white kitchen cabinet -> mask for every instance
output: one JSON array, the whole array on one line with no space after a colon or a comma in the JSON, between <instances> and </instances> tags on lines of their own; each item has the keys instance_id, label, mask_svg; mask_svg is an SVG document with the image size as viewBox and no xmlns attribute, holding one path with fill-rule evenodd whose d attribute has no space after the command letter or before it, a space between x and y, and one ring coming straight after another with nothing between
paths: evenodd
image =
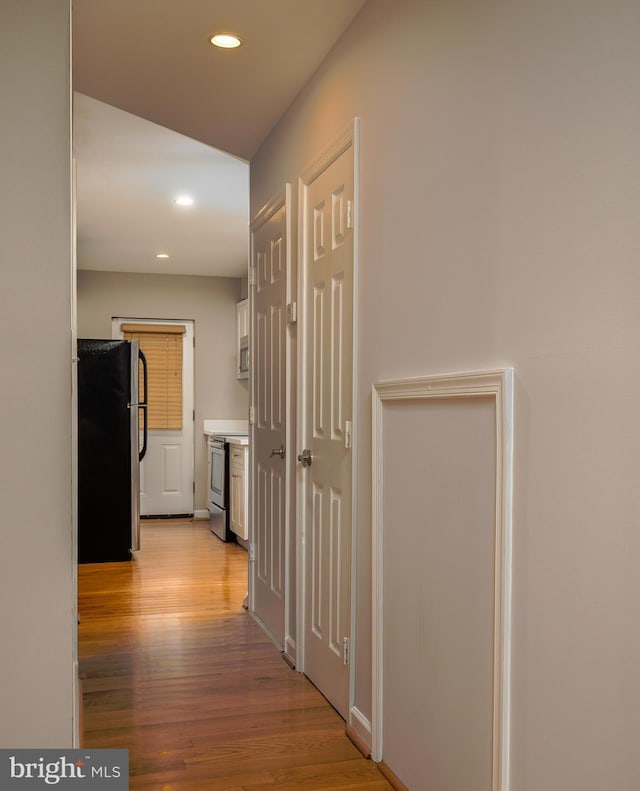
<instances>
[{"instance_id":1,"label":"white kitchen cabinet","mask_svg":"<svg viewBox=\"0 0 640 791\"><path fill-rule=\"evenodd\" d=\"M247 446L231 445L230 452L230 529L241 539L248 540L248 525L247 521L248 507L248 450Z\"/></svg>"},{"instance_id":2,"label":"white kitchen cabinet","mask_svg":"<svg viewBox=\"0 0 640 791\"><path fill-rule=\"evenodd\" d=\"M249 324L249 300L245 299L236 304L236 340L237 362L237 379L248 379L248 346Z\"/></svg>"}]
</instances>

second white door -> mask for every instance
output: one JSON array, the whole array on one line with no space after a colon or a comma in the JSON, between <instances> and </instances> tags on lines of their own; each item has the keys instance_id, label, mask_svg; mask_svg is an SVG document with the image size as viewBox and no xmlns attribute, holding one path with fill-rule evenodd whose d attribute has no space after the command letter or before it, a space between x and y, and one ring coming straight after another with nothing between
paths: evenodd
<instances>
[{"instance_id":1,"label":"second white door","mask_svg":"<svg viewBox=\"0 0 640 791\"><path fill-rule=\"evenodd\" d=\"M350 648L352 507L353 353L354 203L354 137L352 132L301 179L301 210L303 214L303 300L304 322L302 442L310 453L311 464L303 472L304 574L304 672L346 719L349 702L349 652Z\"/></svg>"},{"instance_id":2,"label":"second white door","mask_svg":"<svg viewBox=\"0 0 640 791\"><path fill-rule=\"evenodd\" d=\"M286 379L286 336L287 330L286 309L288 266L287 231L287 205L284 197L276 199L259 214L252 224L253 313L254 333L252 375L252 401L255 406L255 421L252 427L252 536L254 555L252 578L253 588L253 610L266 626L281 647L285 647L287 519L289 489L287 482L291 461L288 454Z\"/></svg>"},{"instance_id":3,"label":"second white door","mask_svg":"<svg viewBox=\"0 0 640 791\"><path fill-rule=\"evenodd\" d=\"M140 512L142 516L193 515L194 451L194 428L193 413L194 405L193 382L193 345L194 329L192 321L138 320L117 318L113 320L112 331L113 337L123 337L122 324L157 325L184 325L182 353L182 429L149 429L147 451L140 468Z\"/></svg>"}]
</instances>

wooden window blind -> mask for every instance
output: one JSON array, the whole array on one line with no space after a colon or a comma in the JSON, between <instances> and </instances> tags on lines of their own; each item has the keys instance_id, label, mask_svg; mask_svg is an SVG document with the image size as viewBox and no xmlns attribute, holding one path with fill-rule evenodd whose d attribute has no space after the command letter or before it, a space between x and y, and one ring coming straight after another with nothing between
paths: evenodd
<instances>
[{"instance_id":1,"label":"wooden window blind","mask_svg":"<svg viewBox=\"0 0 640 791\"><path fill-rule=\"evenodd\" d=\"M183 426L182 372L183 366L183 337L186 330L185 325L143 324L122 323L122 329L125 340L137 339L141 349L147 358L148 370L148 429L182 430ZM142 373L140 373L140 387L142 388Z\"/></svg>"}]
</instances>

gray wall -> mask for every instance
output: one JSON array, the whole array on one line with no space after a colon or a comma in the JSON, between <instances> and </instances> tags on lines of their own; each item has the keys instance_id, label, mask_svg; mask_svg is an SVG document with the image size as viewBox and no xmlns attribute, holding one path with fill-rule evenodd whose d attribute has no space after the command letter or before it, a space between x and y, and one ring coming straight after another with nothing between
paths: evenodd
<instances>
[{"instance_id":1,"label":"gray wall","mask_svg":"<svg viewBox=\"0 0 640 791\"><path fill-rule=\"evenodd\" d=\"M76 629L74 560L72 550L72 315L70 135L69 2L65 0L2 0L0 11L0 105L2 109L0 164L3 185L0 215L0 313L2 370L0 425L3 450L0 460L0 679L0 747L71 747L73 738L74 643Z\"/></svg>"},{"instance_id":2,"label":"gray wall","mask_svg":"<svg viewBox=\"0 0 640 791\"><path fill-rule=\"evenodd\" d=\"M196 509L207 509L207 465L206 444L202 429L203 419L223 418L246 419L248 415L248 381L236 379L236 305L241 293L241 279L185 276L133 274L109 272L78 271L78 337L111 337L111 318L115 317L195 320L196 343L194 363L196 420L194 437L195 443Z\"/></svg>"},{"instance_id":3,"label":"gray wall","mask_svg":"<svg viewBox=\"0 0 640 791\"><path fill-rule=\"evenodd\" d=\"M357 441L359 522L357 567L356 706L368 717L371 713L371 508L370 383L397 377L513 366L516 376L512 785L514 791L636 789L640 784L635 735L640 731L640 628L637 613L640 590L639 402L640 398L639 222L640 120L636 78L640 71L640 8L635 0L532 1L370 0L251 162L251 214L300 172L355 115L361 117L360 356L356 375L362 431Z\"/></svg>"}]
</instances>

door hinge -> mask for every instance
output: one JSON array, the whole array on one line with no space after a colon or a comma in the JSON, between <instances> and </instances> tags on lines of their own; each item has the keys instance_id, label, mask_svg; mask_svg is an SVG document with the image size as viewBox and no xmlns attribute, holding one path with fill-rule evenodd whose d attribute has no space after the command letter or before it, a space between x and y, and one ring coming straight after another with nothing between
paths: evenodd
<instances>
[{"instance_id":1,"label":"door hinge","mask_svg":"<svg viewBox=\"0 0 640 791\"><path fill-rule=\"evenodd\" d=\"M255 407L250 405L249 410L249 424L254 426L255 422Z\"/></svg>"},{"instance_id":2,"label":"door hinge","mask_svg":"<svg viewBox=\"0 0 640 791\"><path fill-rule=\"evenodd\" d=\"M345 430L344 434L345 438L345 448L350 449L352 445L352 421L348 420L345 423Z\"/></svg>"},{"instance_id":3,"label":"door hinge","mask_svg":"<svg viewBox=\"0 0 640 791\"><path fill-rule=\"evenodd\" d=\"M193 493L194 495L195 493L196 487L195 482L194 480L192 485Z\"/></svg>"},{"instance_id":4,"label":"door hinge","mask_svg":"<svg viewBox=\"0 0 640 791\"><path fill-rule=\"evenodd\" d=\"M343 640L343 664L348 666L350 659L350 653L349 638L345 637Z\"/></svg>"},{"instance_id":5,"label":"door hinge","mask_svg":"<svg viewBox=\"0 0 640 791\"><path fill-rule=\"evenodd\" d=\"M195 350L196 344L196 340L194 335L193 340L193 347Z\"/></svg>"},{"instance_id":6,"label":"door hinge","mask_svg":"<svg viewBox=\"0 0 640 791\"><path fill-rule=\"evenodd\" d=\"M255 558L254 544L250 542L249 547L249 554L248 558L249 562L253 562Z\"/></svg>"},{"instance_id":7,"label":"door hinge","mask_svg":"<svg viewBox=\"0 0 640 791\"><path fill-rule=\"evenodd\" d=\"M346 225L347 229L353 229L353 203L351 200L347 200L347 212Z\"/></svg>"},{"instance_id":8,"label":"door hinge","mask_svg":"<svg viewBox=\"0 0 640 791\"><path fill-rule=\"evenodd\" d=\"M287 322L291 325L297 323L297 303L294 301L287 304Z\"/></svg>"},{"instance_id":9,"label":"door hinge","mask_svg":"<svg viewBox=\"0 0 640 791\"><path fill-rule=\"evenodd\" d=\"M255 269L254 267L250 267L248 271L248 285L250 286L254 286L255 284Z\"/></svg>"},{"instance_id":10,"label":"door hinge","mask_svg":"<svg viewBox=\"0 0 640 791\"><path fill-rule=\"evenodd\" d=\"M195 423L196 416L196 413L194 408L192 418Z\"/></svg>"}]
</instances>

